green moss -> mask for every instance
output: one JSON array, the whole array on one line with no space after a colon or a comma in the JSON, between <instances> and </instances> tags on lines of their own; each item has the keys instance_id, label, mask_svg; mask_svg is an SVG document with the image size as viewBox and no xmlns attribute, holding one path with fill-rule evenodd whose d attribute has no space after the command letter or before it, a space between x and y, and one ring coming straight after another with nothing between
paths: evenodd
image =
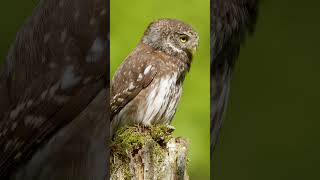
<instances>
[{"instance_id":1,"label":"green moss","mask_svg":"<svg viewBox=\"0 0 320 180\"><path fill-rule=\"evenodd\" d=\"M115 153L127 156L127 153L133 152L135 150L141 148L145 139L144 135L142 134L138 131L138 127L122 127L124 128L120 128L116 133L112 142L112 151L113 149Z\"/></svg>"},{"instance_id":2,"label":"green moss","mask_svg":"<svg viewBox=\"0 0 320 180\"><path fill-rule=\"evenodd\" d=\"M153 140L154 140L162 145L166 144L172 137L173 139L172 133L174 129L171 127L166 126L168 125L157 125L155 126L151 126L150 129L150 134Z\"/></svg>"},{"instance_id":3,"label":"green moss","mask_svg":"<svg viewBox=\"0 0 320 180\"><path fill-rule=\"evenodd\" d=\"M138 126L130 126L123 127L118 129L114 136L111 147L113 147L111 149L114 153L127 156L129 152L130 153L134 153L135 150L141 149L141 148L147 140L152 140L158 143L159 147L163 147L172 137L173 128L168 127L165 125L156 125L148 127L140 126L136 125Z\"/></svg>"},{"instance_id":4,"label":"green moss","mask_svg":"<svg viewBox=\"0 0 320 180\"><path fill-rule=\"evenodd\" d=\"M173 130L173 127L168 127L165 125L156 125L148 127L142 126L136 125L138 126L123 127L117 130L113 138L111 145L111 158L110 156L111 164L111 172L120 171L126 175L125 179L130 179L130 170L129 165L130 161L130 157L134 157L138 152L144 146L146 142L150 142L150 141L154 143L153 154L153 161L160 164L163 162L163 158L166 152L165 147L166 149L166 144L169 140L173 138L172 134Z\"/></svg>"}]
</instances>

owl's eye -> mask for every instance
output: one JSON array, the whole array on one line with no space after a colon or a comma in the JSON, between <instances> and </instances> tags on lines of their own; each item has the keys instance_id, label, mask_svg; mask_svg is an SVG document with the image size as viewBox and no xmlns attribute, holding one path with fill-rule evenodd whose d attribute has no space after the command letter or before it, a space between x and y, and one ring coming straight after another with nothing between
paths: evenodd
<instances>
[{"instance_id":1,"label":"owl's eye","mask_svg":"<svg viewBox=\"0 0 320 180\"><path fill-rule=\"evenodd\" d=\"M188 36L184 35L182 35L181 37L180 35L180 40L182 43L186 43L189 39Z\"/></svg>"}]
</instances>

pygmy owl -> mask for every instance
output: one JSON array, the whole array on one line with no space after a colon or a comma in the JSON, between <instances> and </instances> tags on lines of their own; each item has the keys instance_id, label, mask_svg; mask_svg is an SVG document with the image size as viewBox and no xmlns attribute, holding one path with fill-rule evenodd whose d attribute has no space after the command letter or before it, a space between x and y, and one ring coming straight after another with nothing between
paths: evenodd
<instances>
[{"instance_id":1,"label":"pygmy owl","mask_svg":"<svg viewBox=\"0 0 320 180\"><path fill-rule=\"evenodd\" d=\"M198 34L190 25L175 19L161 19L151 23L146 30L140 42L133 52L131 52L116 72L113 78L111 88L111 130L112 134L118 127L125 125L141 124L147 126L153 124L170 124L176 110L182 91L182 85L186 74L190 68L193 56L197 48L199 39Z\"/></svg>"}]
</instances>

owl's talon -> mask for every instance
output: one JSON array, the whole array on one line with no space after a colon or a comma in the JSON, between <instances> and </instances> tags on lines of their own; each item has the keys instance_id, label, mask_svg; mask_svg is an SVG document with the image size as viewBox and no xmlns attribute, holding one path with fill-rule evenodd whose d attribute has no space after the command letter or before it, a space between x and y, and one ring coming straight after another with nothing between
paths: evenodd
<instances>
[{"instance_id":1,"label":"owl's talon","mask_svg":"<svg viewBox=\"0 0 320 180\"><path fill-rule=\"evenodd\" d=\"M170 132L170 133L174 131L175 129L175 127L171 125L167 125L168 132Z\"/></svg>"}]
</instances>

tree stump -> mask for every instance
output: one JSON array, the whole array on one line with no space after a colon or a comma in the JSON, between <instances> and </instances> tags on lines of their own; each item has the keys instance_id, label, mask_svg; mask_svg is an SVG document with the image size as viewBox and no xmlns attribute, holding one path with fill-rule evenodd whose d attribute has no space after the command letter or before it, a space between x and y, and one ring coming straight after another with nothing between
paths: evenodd
<instances>
[{"instance_id":1,"label":"tree stump","mask_svg":"<svg viewBox=\"0 0 320 180\"><path fill-rule=\"evenodd\" d=\"M173 128L163 125L156 125L158 126L146 127L137 126L131 127L125 127L118 130L115 135L111 144L110 162L111 168L111 180L125 180L129 179L136 180L188 180L189 178L187 174L187 164L188 144L186 140L182 138L174 138L172 135Z\"/></svg>"}]
</instances>

